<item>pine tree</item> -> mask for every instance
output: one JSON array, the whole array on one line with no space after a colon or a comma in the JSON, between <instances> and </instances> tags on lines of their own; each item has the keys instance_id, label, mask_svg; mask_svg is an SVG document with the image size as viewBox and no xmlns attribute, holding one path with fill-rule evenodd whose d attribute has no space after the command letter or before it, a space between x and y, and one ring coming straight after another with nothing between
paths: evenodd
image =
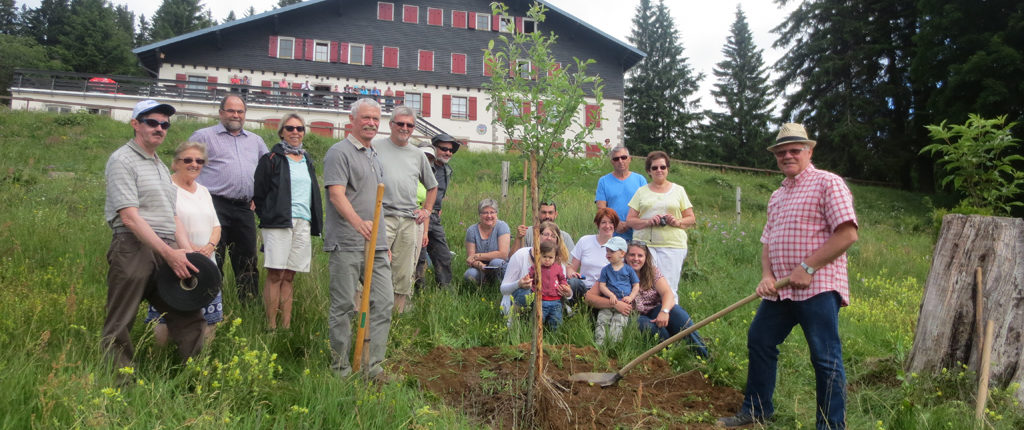
<instances>
[{"instance_id":1,"label":"pine tree","mask_svg":"<svg viewBox=\"0 0 1024 430\"><path fill-rule=\"evenodd\" d=\"M626 87L624 104L626 144L634 154L643 155L652 150L665 150L676 156L686 157L689 145L696 141L697 126L702 114L698 113L699 99L694 97L703 74L695 74L688 64L673 20L663 0L658 0L658 5L653 7L650 0L641 0L633 20L633 28L629 41L648 56L630 70Z\"/></svg>"},{"instance_id":2,"label":"pine tree","mask_svg":"<svg viewBox=\"0 0 1024 430\"><path fill-rule=\"evenodd\" d=\"M151 43L151 39L149 37L152 28L150 23L147 19L144 14L140 14L139 21L138 29L136 33L134 39L137 46L143 46Z\"/></svg>"},{"instance_id":3,"label":"pine tree","mask_svg":"<svg viewBox=\"0 0 1024 430\"><path fill-rule=\"evenodd\" d=\"M303 1L301 0L279 0L278 2L278 6L279 8L294 4L300 3Z\"/></svg>"},{"instance_id":4,"label":"pine tree","mask_svg":"<svg viewBox=\"0 0 1024 430\"><path fill-rule=\"evenodd\" d=\"M164 0L152 18L149 39L154 42L167 39L215 25L210 13L198 0Z\"/></svg>"},{"instance_id":5,"label":"pine tree","mask_svg":"<svg viewBox=\"0 0 1024 430\"><path fill-rule=\"evenodd\" d=\"M57 45L59 36L64 30L64 26L70 11L69 0L42 0L37 8L29 10L22 14L22 33L33 38L41 45L49 47Z\"/></svg>"},{"instance_id":6,"label":"pine tree","mask_svg":"<svg viewBox=\"0 0 1024 430\"><path fill-rule=\"evenodd\" d=\"M62 62L77 72L107 74L126 74L137 73L135 57L131 52L132 32L119 25L117 13L105 0L73 0L64 32L60 36L58 49Z\"/></svg>"},{"instance_id":7,"label":"pine tree","mask_svg":"<svg viewBox=\"0 0 1024 430\"><path fill-rule=\"evenodd\" d=\"M251 6L245 11L245 13L244 17L249 17L257 14L253 6Z\"/></svg>"},{"instance_id":8,"label":"pine tree","mask_svg":"<svg viewBox=\"0 0 1024 430\"><path fill-rule=\"evenodd\" d=\"M17 34L19 30L18 25L18 14L13 0L0 0L0 34L6 34L10 35Z\"/></svg>"},{"instance_id":9,"label":"pine tree","mask_svg":"<svg viewBox=\"0 0 1024 430\"><path fill-rule=\"evenodd\" d=\"M236 20L237 20L237 18L234 11L230 11L228 15L223 22L224 23L230 22Z\"/></svg>"},{"instance_id":10,"label":"pine tree","mask_svg":"<svg viewBox=\"0 0 1024 430\"><path fill-rule=\"evenodd\" d=\"M725 108L726 112L709 112L709 119L707 147L715 149L716 161L724 163L752 167L771 167L771 161L763 149L769 145L773 123L771 90L761 50L756 45L742 9L737 5L735 17L726 45L722 49L725 59L717 64L713 71L718 81L711 93L719 105Z\"/></svg>"},{"instance_id":11,"label":"pine tree","mask_svg":"<svg viewBox=\"0 0 1024 430\"><path fill-rule=\"evenodd\" d=\"M912 164L918 150L909 139L913 132L908 129L913 115L911 87L908 71L912 36L917 22L913 4L904 0L878 0L870 2L851 2L844 0L805 0L774 31L780 35L774 46L790 48L777 65L780 75L774 84L781 89L796 88L787 98L782 111L783 120L803 122L812 136L819 141L814 156L815 164L845 176L909 183ZM776 0L783 5L790 0Z\"/></svg>"}]
</instances>

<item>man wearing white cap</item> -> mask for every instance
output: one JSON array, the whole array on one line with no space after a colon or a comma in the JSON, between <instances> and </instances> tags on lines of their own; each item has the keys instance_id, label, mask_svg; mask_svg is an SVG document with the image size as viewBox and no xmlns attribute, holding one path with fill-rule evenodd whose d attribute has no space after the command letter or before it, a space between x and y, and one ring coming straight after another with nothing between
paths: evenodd
<instances>
[{"instance_id":1,"label":"man wearing white cap","mask_svg":"<svg viewBox=\"0 0 1024 430\"><path fill-rule=\"evenodd\" d=\"M756 289L762 300L748 331L748 377L741 411L737 415L719 419L719 425L728 428L767 423L774 413L772 398L777 377L778 347L788 336L794 326L800 325L805 336L816 378L816 429L845 429L845 393L846 383L841 344L838 332L838 315L840 308L849 304L846 250L858 239L858 226L851 193L841 177L814 167L810 161L817 141L810 140L802 124L789 123L783 125L774 144L768 147L785 177L780 188L773 192L767 207L768 216L762 235L762 278ZM788 285L775 289L775 281L784 277L790 278Z\"/></svg>"},{"instance_id":2,"label":"man wearing white cap","mask_svg":"<svg viewBox=\"0 0 1024 430\"><path fill-rule=\"evenodd\" d=\"M175 214L176 191L167 168L154 152L165 139L170 117L176 112L172 106L147 99L135 105L130 122L135 137L111 154L105 168L106 185L105 218L114 233L107 256L108 263L106 315L102 331L101 346L108 360L117 368L132 366L133 348L130 336L130 330L138 313L138 306L144 298L165 315L170 337L178 346L178 351L183 360L198 354L201 348L205 321L200 310L182 312L169 308L157 294L155 274L159 265L165 261L179 278L186 279L199 270L187 260L186 255L192 249L180 249L178 244L189 244L186 233ZM123 375L120 382L127 382Z\"/></svg>"}]
</instances>

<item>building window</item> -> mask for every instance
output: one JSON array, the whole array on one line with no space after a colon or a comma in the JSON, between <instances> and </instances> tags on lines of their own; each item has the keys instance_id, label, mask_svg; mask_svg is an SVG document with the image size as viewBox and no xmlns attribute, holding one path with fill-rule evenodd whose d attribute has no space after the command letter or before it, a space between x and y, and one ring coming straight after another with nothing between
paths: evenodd
<instances>
[{"instance_id":1,"label":"building window","mask_svg":"<svg viewBox=\"0 0 1024 430\"><path fill-rule=\"evenodd\" d=\"M314 56L313 60L320 62L329 62L330 58L329 51L330 53L330 42L326 41L314 41Z\"/></svg>"},{"instance_id":2,"label":"building window","mask_svg":"<svg viewBox=\"0 0 1024 430\"><path fill-rule=\"evenodd\" d=\"M206 90L208 86L207 83L208 81L206 76L189 75L187 79L189 83L186 88L194 90Z\"/></svg>"},{"instance_id":3,"label":"building window","mask_svg":"<svg viewBox=\"0 0 1024 430\"><path fill-rule=\"evenodd\" d=\"M417 93L405 93L404 101L404 105L409 107L418 112L422 112L422 98L421 94Z\"/></svg>"},{"instance_id":4,"label":"building window","mask_svg":"<svg viewBox=\"0 0 1024 430\"><path fill-rule=\"evenodd\" d=\"M428 15L428 25L443 26L443 10L438 8L427 7Z\"/></svg>"},{"instance_id":5,"label":"building window","mask_svg":"<svg viewBox=\"0 0 1024 430\"><path fill-rule=\"evenodd\" d=\"M500 32L511 33L515 26L514 22L514 18L509 16L500 16L499 25L498 29Z\"/></svg>"},{"instance_id":6,"label":"building window","mask_svg":"<svg viewBox=\"0 0 1024 430\"><path fill-rule=\"evenodd\" d=\"M382 66L386 68L399 68L399 47L389 47L385 46L383 49L383 57Z\"/></svg>"},{"instance_id":7,"label":"building window","mask_svg":"<svg viewBox=\"0 0 1024 430\"><path fill-rule=\"evenodd\" d=\"M378 2L378 20L393 21L394 19L394 4L386 2Z\"/></svg>"},{"instance_id":8,"label":"building window","mask_svg":"<svg viewBox=\"0 0 1024 430\"><path fill-rule=\"evenodd\" d=\"M418 59L419 57L418 70L423 71L434 71L434 52L425 50L419 50Z\"/></svg>"},{"instance_id":9,"label":"building window","mask_svg":"<svg viewBox=\"0 0 1024 430\"><path fill-rule=\"evenodd\" d=\"M51 113L66 114L73 113L75 109L71 106L67 105L47 104L46 107L46 111Z\"/></svg>"},{"instance_id":10,"label":"building window","mask_svg":"<svg viewBox=\"0 0 1024 430\"><path fill-rule=\"evenodd\" d=\"M522 33L532 33L537 31L537 24L535 20L528 18L523 18L523 24Z\"/></svg>"},{"instance_id":11,"label":"building window","mask_svg":"<svg viewBox=\"0 0 1024 430\"><path fill-rule=\"evenodd\" d=\"M278 37L278 48L277 57L280 58L290 59L294 58L294 38L288 37Z\"/></svg>"},{"instance_id":12,"label":"building window","mask_svg":"<svg viewBox=\"0 0 1024 430\"><path fill-rule=\"evenodd\" d=\"M467 64L467 58L466 54L451 53L451 74L466 74Z\"/></svg>"},{"instance_id":13,"label":"building window","mask_svg":"<svg viewBox=\"0 0 1024 430\"><path fill-rule=\"evenodd\" d=\"M532 71L531 64L530 60L517 60L516 69L520 77L528 80L532 79Z\"/></svg>"},{"instance_id":14,"label":"building window","mask_svg":"<svg viewBox=\"0 0 1024 430\"><path fill-rule=\"evenodd\" d=\"M453 96L451 99L451 118L456 119L468 119L468 101L467 97L457 97Z\"/></svg>"},{"instance_id":15,"label":"building window","mask_svg":"<svg viewBox=\"0 0 1024 430\"><path fill-rule=\"evenodd\" d=\"M522 115L522 106L514 101L510 100L506 100L506 106L509 110L513 116L518 117Z\"/></svg>"},{"instance_id":16,"label":"building window","mask_svg":"<svg viewBox=\"0 0 1024 430\"><path fill-rule=\"evenodd\" d=\"M467 12L463 11L454 11L453 9L452 13L451 24L453 28L460 28L464 29L467 28Z\"/></svg>"},{"instance_id":17,"label":"building window","mask_svg":"<svg viewBox=\"0 0 1024 430\"><path fill-rule=\"evenodd\" d=\"M483 14L477 13L476 16L475 27L477 30L490 31L490 14Z\"/></svg>"},{"instance_id":18,"label":"building window","mask_svg":"<svg viewBox=\"0 0 1024 430\"><path fill-rule=\"evenodd\" d=\"M418 24L418 18L419 6L409 5L403 5L403 22L406 23Z\"/></svg>"},{"instance_id":19,"label":"building window","mask_svg":"<svg viewBox=\"0 0 1024 430\"><path fill-rule=\"evenodd\" d=\"M349 44L349 54L348 63L355 65L360 65L364 64L364 53L365 45L361 44Z\"/></svg>"}]
</instances>

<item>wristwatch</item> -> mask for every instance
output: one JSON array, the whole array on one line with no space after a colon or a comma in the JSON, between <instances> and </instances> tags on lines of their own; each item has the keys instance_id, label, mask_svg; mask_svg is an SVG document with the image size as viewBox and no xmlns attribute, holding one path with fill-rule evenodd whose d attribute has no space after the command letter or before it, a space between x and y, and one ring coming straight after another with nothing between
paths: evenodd
<instances>
[{"instance_id":1,"label":"wristwatch","mask_svg":"<svg viewBox=\"0 0 1024 430\"><path fill-rule=\"evenodd\" d=\"M668 308L664 308L660 311L666 314L669 314L670 313L670 309Z\"/></svg>"},{"instance_id":2,"label":"wristwatch","mask_svg":"<svg viewBox=\"0 0 1024 430\"><path fill-rule=\"evenodd\" d=\"M804 262L801 262L800 265L805 271L808 275L812 275L814 274L816 270L808 265Z\"/></svg>"}]
</instances>

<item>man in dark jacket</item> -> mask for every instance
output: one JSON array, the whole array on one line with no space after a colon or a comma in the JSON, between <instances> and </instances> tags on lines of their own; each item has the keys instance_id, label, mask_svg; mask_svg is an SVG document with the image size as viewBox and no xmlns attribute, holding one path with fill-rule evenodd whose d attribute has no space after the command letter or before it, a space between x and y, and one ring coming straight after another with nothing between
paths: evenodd
<instances>
[{"instance_id":1,"label":"man in dark jacket","mask_svg":"<svg viewBox=\"0 0 1024 430\"><path fill-rule=\"evenodd\" d=\"M425 274L426 266L426 257L428 253L434 268L435 279L440 286L447 287L451 282L452 277L451 266L451 253L448 246L443 226L440 219L443 201L454 170L448 163L455 152L459 149L460 145L453 137L444 133L432 137L432 144L435 149L435 159L432 168L438 184L437 191L430 217L428 229L428 244L420 255L416 270L417 285L422 287L422 280Z\"/></svg>"}]
</instances>

